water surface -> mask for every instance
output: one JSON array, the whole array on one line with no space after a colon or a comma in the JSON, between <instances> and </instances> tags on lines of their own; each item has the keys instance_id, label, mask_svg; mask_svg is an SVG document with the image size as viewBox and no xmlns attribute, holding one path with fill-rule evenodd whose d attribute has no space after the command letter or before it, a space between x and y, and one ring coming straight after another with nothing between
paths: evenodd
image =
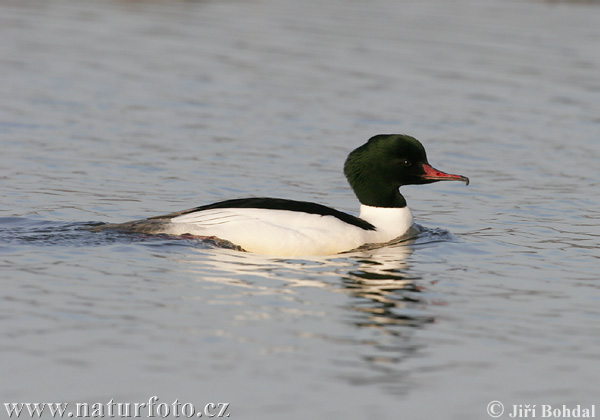
<instances>
[{"instance_id":1,"label":"water surface","mask_svg":"<svg viewBox=\"0 0 600 420\"><path fill-rule=\"evenodd\" d=\"M599 79L600 8L594 3L506 1L444 1L304 2L280 1L246 2L84 2L0 1L0 111L1 171L0 262L2 277L0 391L4 402L147 402L154 394L169 405L176 399L200 407L211 402L230 402L231 418L343 418L482 419L491 400L511 404L598 404L600 325L598 162L600 158ZM187 238L92 233L84 229L99 222L115 223L158 215L229 198L266 195L319 202L355 214L359 207L340 170L347 153L377 133L410 133L423 142L434 167L471 178L469 188L452 182L402 188L421 231L416 240L329 257L292 259L258 256Z\"/></svg>"}]
</instances>

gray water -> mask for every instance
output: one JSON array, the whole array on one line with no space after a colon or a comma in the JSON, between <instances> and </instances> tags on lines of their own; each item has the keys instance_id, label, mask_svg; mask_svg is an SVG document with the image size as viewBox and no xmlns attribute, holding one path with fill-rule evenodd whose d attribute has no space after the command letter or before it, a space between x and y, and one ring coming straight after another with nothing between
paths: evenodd
<instances>
[{"instance_id":1,"label":"gray water","mask_svg":"<svg viewBox=\"0 0 600 420\"><path fill-rule=\"evenodd\" d=\"M142 403L157 395L159 403L191 403L199 410L208 403L228 402L230 419L486 419L488 403L497 399L505 405L504 419L516 404L595 407L600 417L599 159L600 155L600 7L599 3L488 0L262 1L14 1L0 1L0 195L0 295L0 402L125 403ZM356 214L358 205L340 170L347 153L377 133L406 133L421 139L435 168L468 176L472 184L444 183L402 188L422 233L412 242L330 257L293 259L256 256L196 240L85 231L93 223L115 223L167 213L230 198L263 195L314 201Z\"/></svg>"}]
</instances>

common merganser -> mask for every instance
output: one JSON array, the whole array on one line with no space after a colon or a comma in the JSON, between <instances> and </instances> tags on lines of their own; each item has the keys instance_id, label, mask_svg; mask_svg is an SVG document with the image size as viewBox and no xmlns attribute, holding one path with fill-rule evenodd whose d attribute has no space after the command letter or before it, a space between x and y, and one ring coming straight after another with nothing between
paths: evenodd
<instances>
[{"instance_id":1,"label":"common merganser","mask_svg":"<svg viewBox=\"0 0 600 420\"><path fill-rule=\"evenodd\" d=\"M206 237L215 237L232 243L249 252L281 256L329 255L355 249L365 244L386 243L405 234L413 224L413 217L399 189L402 185L431 183L439 181L463 181L468 185L469 181L467 177L445 173L433 168L428 162L423 145L416 139L407 135L390 134L374 136L366 143L350 153L344 165L344 174L361 204L359 218L323 205L309 202L274 198L251 198L227 200L174 213L126 223L99 226L96 230L111 229L132 232L179 235L187 234Z\"/></svg>"}]
</instances>

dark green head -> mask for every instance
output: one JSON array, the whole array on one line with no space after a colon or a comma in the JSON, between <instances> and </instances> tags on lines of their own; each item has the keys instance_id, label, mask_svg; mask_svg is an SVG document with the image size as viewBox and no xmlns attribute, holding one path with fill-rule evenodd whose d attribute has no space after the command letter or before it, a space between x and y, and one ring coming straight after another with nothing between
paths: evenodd
<instances>
[{"instance_id":1,"label":"dark green head","mask_svg":"<svg viewBox=\"0 0 600 420\"><path fill-rule=\"evenodd\" d=\"M399 191L399 186L413 184L425 184L445 180L457 180L469 183L468 178L458 175L452 175L436 170L429 165L424 147L417 139L407 135L391 134L387 135L377 135L373 137L365 144L350 153L344 165L344 172L350 184L361 203L366 205L378 207L406 207L406 201Z\"/></svg>"}]
</instances>

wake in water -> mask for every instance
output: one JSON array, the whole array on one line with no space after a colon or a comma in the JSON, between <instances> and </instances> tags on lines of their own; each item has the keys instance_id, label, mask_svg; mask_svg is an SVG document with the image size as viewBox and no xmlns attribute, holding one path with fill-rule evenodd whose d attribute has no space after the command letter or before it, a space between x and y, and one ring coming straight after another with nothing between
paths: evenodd
<instances>
[{"instance_id":1,"label":"wake in water","mask_svg":"<svg viewBox=\"0 0 600 420\"><path fill-rule=\"evenodd\" d=\"M99 246L117 243L158 242L164 245L192 246L209 249L219 248L243 251L242 248L228 241L213 237L187 235L176 235L124 232L105 228L107 224L95 222L63 223L16 217L0 218L0 242L5 247L9 245L64 246ZM434 243L443 242L453 242L457 240L448 230L437 228L429 228L414 224L406 235L384 244L367 244L357 250L371 250L391 246L401 246L405 245L424 246Z\"/></svg>"},{"instance_id":2,"label":"wake in water","mask_svg":"<svg viewBox=\"0 0 600 420\"><path fill-rule=\"evenodd\" d=\"M437 228L430 228L426 227L416 224L415 223L411 229L415 229L417 232L413 244L416 245L426 245L434 243L445 242L456 242L457 238L449 231L445 229Z\"/></svg>"},{"instance_id":3,"label":"wake in water","mask_svg":"<svg viewBox=\"0 0 600 420\"><path fill-rule=\"evenodd\" d=\"M177 236L161 234L149 234L122 232L114 230L97 230L105 223L91 222L67 223L45 221L16 217L0 218L0 242L6 249L8 245L62 246L99 246L120 243L136 243L140 242L167 245L193 246L207 249L218 248L242 250L238 246L214 237L196 237L192 235L181 235Z\"/></svg>"},{"instance_id":4,"label":"wake in water","mask_svg":"<svg viewBox=\"0 0 600 420\"><path fill-rule=\"evenodd\" d=\"M414 246L423 246L435 243L444 242L453 242L457 241L456 237L447 230L439 228L429 228L414 223L406 234L389 242L381 244L367 244L355 250L349 251L347 252L364 251L377 249L386 247L405 246L409 245Z\"/></svg>"}]
</instances>

